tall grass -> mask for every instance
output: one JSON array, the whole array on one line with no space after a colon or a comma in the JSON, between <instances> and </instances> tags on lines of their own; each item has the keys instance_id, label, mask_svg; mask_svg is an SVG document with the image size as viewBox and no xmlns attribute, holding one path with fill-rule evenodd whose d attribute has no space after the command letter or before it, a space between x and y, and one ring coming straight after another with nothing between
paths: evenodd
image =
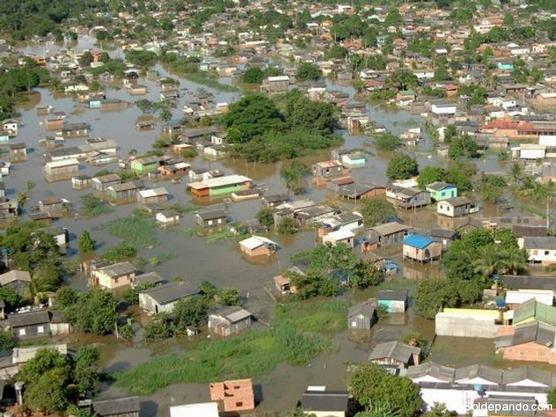
<instances>
[{"instance_id":1,"label":"tall grass","mask_svg":"<svg viewBox=\"0 0 556 417\"><path fill-rule=\"evenodd\" d=\"M158 240L155 235L156 231L156 226L153 220L134 215L129 217L113 220L104 225L104 228L113 236L121 238L127 244L137 249L142 248L156 244Z\"/></svg>"}]
</instances>

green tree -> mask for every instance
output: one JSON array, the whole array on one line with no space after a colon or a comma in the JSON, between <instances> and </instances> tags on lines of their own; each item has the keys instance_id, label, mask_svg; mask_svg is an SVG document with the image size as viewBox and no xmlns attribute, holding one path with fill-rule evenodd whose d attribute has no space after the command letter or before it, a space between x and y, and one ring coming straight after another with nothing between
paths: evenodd
<instances>
[{"instance_id":1,"label":"green tree","mask_svg":"<svg viewBox=\"0 0 556 417\"><path fill-rule=\"evenodd\" d=\"M95 249L96 244L95 240L93 240L89 232L88 231L84 231L80 236L79 238L78 245L80 252L84 253L93 252Z\"/></svg>"},{"instance_id":2,"label":"green tree","mask_svg":"<svg viewBox=\"0 0 556 417\"><path fill-rule=\"evenodd\" d=\"M218 291L218 298L221 303L228 306L236 306L240 304L240 295L238 290L234 288L224 288Z\"/></svg>"},{"instance_id":3,"label":"green tree","mask_svg":"<svg viewBox=\"0 0 556 417\"><path fill-rule=\"evenodd\" d=\"M430 278L419 281L417 288L415 299L415 310L418 315L430 319L434 319L435 315L444 307L456 307L459 301L457 293L453 291L453 287L450 287L445 279Z\"/></svg>"},{"instance_id":4,"label":"green tree","mask_svg":"<svg viewBox=\"0 0 556 417\"><path fill-rule=\"evenodd\" d=\"M272 227L274 224L273 211L270 207L264 206L257 212L256 216L257 220L260 224L265 226L268 228Z\"/></svg>"},{"instance_id":5,"label":"green tree","mask_svg":"<svg viewBox=\"0 0 556 417\"><path fill-rule=\"evenodd\" d=\"M457 413L452 411L449 411L444 404L440 403L434 403L434 404L430 411L427 412L423 414L423 417L454 417L458 414Z\"/></svg>"},{"instance_id":6,"label":"green tree","mask_svg":"<svg viewBox=\"0 0 556 417\"><path fill-rule=\"evenodd\" d=\"M376 265L369 262L361 261L357 263L355 268L355 272L352 277L350 283L352 287L356 287L362 289L378 285L384 281L384 273L376 267Z\"/></svg>"},{"instance_id":7,"label":"green tree","mask_svg":"<svg viewBox=\"0 0 556 417\"><path fill-rule=\"evenodd\" d=\"M446 172L443 168L431 166L427 166L420 172L417 180L419 187L423 190L430 184L434 182L444 180L446 176Z\"/></svg>"},{"instance_id":8,"label":"green tree","mask_svg":"<svg viewBox=\"0 0 556 417\"><path fill-rule=\"evenodd\" d=\"M291 217L285 217L278 223L277 228L277 230L279 234L284 235L292 235L296 234L299 230L298 226L295 220Z\"/></svg>"},{"instance_id":9,"label":"green tree","mask_svg":"<svg viewBox=\"0 0 556 417\"><path fill-rule=\"evenodd\" d=\"M364 364L358 366L355 370L351 372L348 378L348 385L350 392L357 401L363 406L367 406L378 399L382 402L389 405L390 409L399 413L399 417L412 417L421 407L422 403L419 387L412 382L409 378L396 376L387 373L381 368L374 364Z\"/></svg>"},{"instance_id":10,"label":"green tree","mask_svg":"<svg viewBox=\"0 0 556 417\"><path fill-rule=\"evenodd\" d=\"M3 352L9 350L13 348L18 344L10 332L5 330L0 330L0 352Z\"/></svg>"},{"instance_id":11,"label":"green tree","mask_svg":"<svg viewBox=\"0 0 556 417\"><path fill-rule=\"evenodd\" d=\"M207 316L207 306L201 297L188 297L177 302L173 310L173 313L176 331L180 333L185 333L186 328L189 326L198 326L206 320Z\"/></svg>"},{"instance_id":12,"label":"green tree","mask_svg":"<svg viewBox=\"0 0 556 417\"><path fill-rule=\"evenodd\" d=\"M394 207L391 203L382 199L375 198L371 199L366 199L362 200L362 206L360 209L366 227L371 227L386 222L396 214Z\"/></svg>"},{"instance_id":13,"label":"green tree","mask_svg":"<svg viewBox=\"0 0 556 417\"><path fill-rule=\"evenodd\" d=\"M298 160L294 160L287 165L283 165L280 171L280 176L285 180L288 191L289 192L293 191L295 193L301 192L303 189L303 180L305 175L308 171L307 166Z\"/></svg>"},{"instance_id":14,"label":"green tree","mask_svg":"<svg viewBox=\"0 0 556 417\"><path fill-rule=\"evenodd\" d=\"M402 143L399 137L390 133L382 133L375 136L374 141L378 149L384 150L393 151L401 147Z\"/></svg>"},{"instance_id":15,"label":"green tree","mask_svg":"<svg viewBox=\"0 0 556 417\"><path fill-rule=\"evenodd\" d=\"M397 154L389 161L386 172L387 177L393 180L397 180L408 179L419 174L417 161L413 158L406 154Z\"/></svg>"},{"instance_id":16,"label":"green tree","mask_svg":"<svg viewBox=\"0 0 556 417\"><path fill-rule=\"evenodd\" d=\"M315 81L321 79L321 73L320 68L316 65L312 63L308 62L303 62L298 66L296 74L296 79L299 81L308 81L312 80Z\"/></svg>"},{"instance_id":17,"label":"green tree","mask_svg":"<svg viewBox=\"0 0 556 417\"><path fill-rule=\"evenodd\" d=\"M247 68L241 77L241 82L248 84L261 84L265 77L265 72L259 67L252 66Z\"/></svg>"},{"instance_id":18,"label":"green tree","mask_svg":"<svg viewBox=\"0 0 556 417\"><path fill-rule=\"evenodd\" d=\"M69 305L63 310L67 319L75 326L82 331L99 335L109 334L114 330L118 315L117 310L117 301L111 293L98 289L92 289L78 294L74 304Z\"/></svg>"},{"instance_id":19,"label":"green tree","mask_svg":"<svg viewBox=\"0 0 556 417\"><path fill-rule=\"evenodd\" d=\"M547 402L553 406L551 407L556 407L556 388L551 388L547 396Z\"/></svg>"},{"instance_id":20,"label":"green tree","mask_svg":"<svg viewBox=\"0 0 556 417\"><path fill-rule=\"evenodd\" d=\"M99 384L98 363L100 356L98 349L92 346L83 346L78 349L75 358L75 362L74 377L79 396L87 398L96 393L99 388Z\"/></svg>"},{"instance_id":21,"label":"green tree","mask_svg":"<svg viewBox=\"0 0 556 417\"><path fill-rule=\"evenodd\" d=\"M467 135L462 135L454 138L450 141L448 149L448 155L452 160L456 160L462 158L474 158L478 156L478 145L474 139Z\"/></svg>"}]
</instances>

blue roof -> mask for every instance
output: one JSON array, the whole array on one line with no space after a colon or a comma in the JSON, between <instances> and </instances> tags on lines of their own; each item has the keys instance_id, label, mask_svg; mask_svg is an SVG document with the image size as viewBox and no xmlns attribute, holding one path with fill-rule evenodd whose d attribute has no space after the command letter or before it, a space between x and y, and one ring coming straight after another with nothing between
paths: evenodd
<instances>
[{"instance_id":1,"label":"blue roof","mask_svg":"<svg viewBox=\"0 0 556 417\"><path fill-rule=\"evenodd\" d=\"M433 244L433 239L430 237L422 235L412 234L414 235L409 235L404 238L403 240L403 244L411 246L419 249L423 249L430 245L432 242Z\"/></svg>"}]
</instances>

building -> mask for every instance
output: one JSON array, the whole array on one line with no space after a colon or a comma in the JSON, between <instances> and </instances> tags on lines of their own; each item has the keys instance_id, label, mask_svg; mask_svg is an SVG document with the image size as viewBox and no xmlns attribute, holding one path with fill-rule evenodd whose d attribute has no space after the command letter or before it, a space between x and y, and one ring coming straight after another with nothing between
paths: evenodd
<instances>
[{"instance_id":1,"label":"building","mask_svg":"<svg viewBox=\"0 0 556 417\"><path fill-rule=\"evenodd\" d=\"M534 299L539 302L553 307L555 294L553 290L544 290L536 289L532 290L524 289L519 290L506 290L505 297L505 304L510 308L514 308L532 299Z\"/></svg>"},{"instance_id":2,"label":"building","mask_svg":"<svg viewBox=\"0 0 556 417\"><path fill-rule=\"evenodd\" d=\"M153 205L162 204L168 201L169 195L168 191L163 187L160 187L152 189L141 190L137 192L137 203L144 206L149 205Z\"/></svg>"},{"instance_id":3,"label":"building","mask_svg":"<svg viewBox=\"0 0 556 417\"><path fill-rule=\"evenodd\" d=\"M376 321L377 317L376 310L376 300L371 299L364 302L359 303L349 308L347 318L347 324L349 330L370 330L373 325Z\"/></svg>"},{"instance_id":4,"label":"building","mask_svg":"<svg viewBox=\"0 0 556 417\"><path fill-rule=\"evenodd\" d=\"M169 407L170 417L219 417L218 403L214 402L208 402L204 403L199 403L174 406Z\"/></svg>"},{"instance_id":5,"label":"building","mask_svg":"<svg viewBox=\"0 0 556 417\"><path fill-rule=\"evenodd\" d=\"M11 270L7 272L0 275L0 286L8 288L21 295L27 290L31 282L31 276L29 272L20 270Z\"/></svg>"},{"instance_id":6,"label":"building","mask_svg":"<svg viewBox=\"0 0 556 417\"><path fill-rule=\"evenodd\" d=\"M405 209L416 208L426 206L431 203L431 197L429 191L423 191L417 188L408 188L396 186L393 186L386 189L386 196L396 207Z\"/></svg>"},{"instance_id":7,"label":"building","mask_svg":"<svg viewBox=\"0 0 556 417\"><path fill-rule=\"evenodd\" d=\"M316 417L347 417L349 401L349 397L347 391L336 391L326 390L326 387L322 386L309 386L302 396L300 404L302 411L306 414L313 415Z\"/></svg>"},{"instance_id":8,"label":"building","mask_svg":"<svg viewBox=\"0 0 556 417\"><path fill-rule=\"evenodd\" d=\"M556 326L556 307L542 303L533 298L515 307L513 311L513 324L516 325L537 321L553 326Z\"/></svg>"},{"instance_id":9,"label":"building","mask_svg":"<svg viewBox=\"0 0 556 417\"><path fill-rule=\"evenodd\" d=\"M120 262L108 266L102 267L92 271L92 276L96 285L106 289L114 289L131 286L136 273L135 267L130 262Z\"/></svg>"},{"instance_id":10,"label":"building","mask_svg":"<svg viewBox=\"0 0 556 417\"><path fill-rule=\"evenodd\" d=\"M27 147L25 143L13 143L15 144L10 144L10 162L22 162L27 160Z\"/></svg>"},{"instance_id":11,"label":"building","mask_svg":"<svg viewBox=\"0 0 556 417\"><path fill-rule=\"evenodd\" d=\"M421 350L419 347L412 346L396 341L390 341L392 342L379 343L372 349L369 358L369 362L389 368L403 369L413 365L419 365Z\"/></svg>"},{"instance_id":12,"label":"building","mask_svg":"<svg viewBox=\"0 0 556 417\"><path fill-rule=\"evenodd\" d=\"M66 159L63 160L48 162L44 165L43 172L46 180L50 182L58 181L63 180L70 179L78 174L79 168L79 161L76 159Z\"/></svg>"},{"instance_id":13,"label":"building","mask_svg":"<svg viewBox=\"0 0 556 417\"><path fill-rule=\"evenodd\" d=\"M86 123L64 123L61 130L61 135L66 138L73 138L88 137L90 129L90 125Z\"/></svg>"},{"instance_id":14,"label":"building","mask_svg":"<svg viewBox=\"0 0 556 417\"><path fill-rule=\"evenodd\" d=\"M406 236L403 240L403 256L405 259L409 259L420 262L429 262L440 258L442 251L442 243L436 241L429 236L413 234Z\"/></svg>"},{"instance_id":15,"label":"building","mask_svg":"<svg viewBox=\"0 0 556 417\"><path fill-rule=\"evenodd\" d=\"M386 191L386 187L373 184L362 184L354 182L354 183L338 186L336 192L339 197L348 200L357 200L381 196L385 195Z\"/></svg>"},{"instance_id":16,"label":"building","mask_svg":"<svg viewBox=\"0 0 556 417\"><path fill-rule=\"evenodd\" d=\"M62 335L69 334L71 330L71 326L63 317L60 312L55 312L44 309L40 309L23 312L15 313L8 315L7 320L8 326L14 338L21 340L25 339L45 337L53 335Z\"/></svg>"},{"instance_id":17,"label":"building","mask_svg":"<svg viewBox=\"0 0 556 417\"><path fill-rule=\"evenodd\" d=\"M556 327L537 321L516 325L512 328L513 334L498 336L495 340L495 344L496 352L502 355L503 359L533 362L541 362L553 365L556 364L556 347L554 343L556 339Z\"/></svg>"},{"instance_id":18,"label":"building","mask_svg":"<svg viewBox=\"0 0 556 417\"><path fill-rule=\"evenodd\" d=\"M118 204L123 204L135 202L137 201L137 194L141 187L139 183L134 181L128 181L130 182L119 183L111 185L106 188L106 196L111 204L115 205Z\"/></svg>"},{"instance_id":19,"label":"building","mask_svg":"<svg viewBox=\"0 0 556 417\"><path fill-rule=\"evenodd\" d=\"M273 254L277 251L278 247L277 243L267 238L260 236L254 235L250 237L239 242L241 252L246 255L250 257L261 256L269 256Z\"/></svg>"},{"instance_id":20,"label":"building","mask_svg":"<svg viewBox=\"0 0 556 417\"><path fill-rule=\"evenodd\" d=\"M157 314L162 312L167 313L171 313L173 310L175 305L178 301L195 295L199 293L198 289L192 285L183 281L175 281L148 289L139 293L139 305L142 310L152 314Z\"/></svg>"},{"instance_id":21,"label":"building","mask_svg":"<svg viewBox=\"0 0 556 417\"><path fill-rule=\"evenodd\" d=\"M449 217L460 217L468 215L473 213L478 212L478 208L472 201L465 197L454 197L437 202L437 213Z\"/></svg>"},{"instance_id":22,"label":"building","mask_svg":"<svg viewBox=\"0 0 556 417\"><path fill-rule=\"evenodd\" d=\"M435 332L437 336L465 337L484 338L495 338L497 334L497 323L502 323L503 315L499 310L491 309L473 309L451 308L444 308L444 310L436 314L435 319Z\"/></svg>"},{"instance_id":23,"label":"building","mask_svg":"<svg viewBox=\"0 0 556 417\"><path fill-rule=\"evenodd\" d=\"M226 225L228 218L226 211L222 210L211 210L209 211L199 212L195 214L195 220L197 225L204 227L212 227Z\"/></svg>"},{"instance_id":24,"label":"building","mask_svg":"<svg viewBox=\"0 0 556 417\"><path fill-rule=\"evenodd\" d=\"M100 193L104 193L110 186L122 183L120 176L116 174L106 174L108 175L99 176L92 178L91 183L92 189Z\"/></svg>"},{"instance_id":25,"label":"building","mask_svg":"<svg viewBox=\"0 0 556 417\"><path fill-rule=\"evenodd\" d=\"M406 311L408 304L408 290L378 290L377 296L378 306L385 309L388 313L402 313Z\"/></svg>"},{"instance_id":26,"label":"building","mask_svg":"<svg viewBox=\"0 0 556 417\"><path fill-rule=\"evenodd\" d=\"M126 397L114 399L98 400L94 400L92 403L92 410L95 416L102 417L139 417L140 409L140 401L139 397L132 396L134 397Z\"/></svg>"},{"instance_id":27,"label":"building","mask_svg":"<svg viewBox=\"0 0 556 417\"><path fill-rule=\"evenodd\" d=\"M135 173L139 175L144 175L150 172L156 172L159 165L160 159L154 156L146 156L148 157L137 158L131 161L130 165L130 169Z\"/></svg>"},{"instance_id":28,"label":"building","mask_svg":"<svg viewBox=\"0 0 556 417\"><path fill-rule=\"evenodd\" d=\"M426 191L430 192L431 198L435 201L440 201L457 197L457 186L444 182L440 181L436 181L426 186Z\"/></svg>"},{"instance_id":29,"label":"building","mask_svg":"<svg viewBox=\"0 0 556 417\"><path fill-rule=\"evenodd\" d=\"M211 332L217 335L224 337L240 333L241 331L251 327L252 321L252 316L250 312L240 307L225 307L209 314L208 327Z\"/></svg>"},{"instance_id":30,"label":"building","mask_svg":"<svg viewBox=\"0 0 556 417\"><path fill-rule=\"evenodd\" d=\"M250 379L242 379L240 380L231 380L220 382L211 383L209 386L210 397L211 401L215 401L221 404L220 410L226 413L234 413L253 410L255 407L255 401L252 380Z\"/></svg>"},{"instance_id":31,"label":"building","mask_svg":"<svg viewBox=\"0 0 556 417\"><path fill-rule=\"evenodd\" d=\"M160 227L164 227L163 228L179 224L180 222L180 214L172 210L164 210L156 213L155 218Z\"/></svg>"},{"instance_id":32,"label":"building","mask_svg":"<svg viewBox=\"0 0 556 417\"><path fill-rule=\"evenodd\" d=\"M189 183L187 186L193 196L199 197L218 196L234 193L233 192L248 190L252 184L252 180L247 177L239 175L230 175L207 179L203 181Z\"/></svg>"},{"instance_id":33,"label":"building","mask_svg":"<svg viewBox=\"0 0 556 417\"><path fill-rule=\"evenodd\" d=\"M355 234L351 230L347 229L338 229L340 230L333 231L323 236L322 240L324 244L329 243L334 246L338 244L344 244L353 248L355 244Z\"/></svg>"},{"instance_id":34,"label":"building","mask_svg":"<svg viewBox=\"0 0 556 417\"><path fill-rule=\"evenodd\" d=\"M286 75L281 76L270 76L266 78L263 82L261 86L261 91L272 94L277 93L284 93L288 91L290 83L290 77Z\"/></svg>"},{"instance_id":35,"label":"building","mask_svg":"<svg viewBox=\"0 0 556 417\"><path fill-rule=\"evenodd\" d=\"M287 194L274 194L272 195L265 195L261 197L261 200L264 205L272 208L288 202L291 200Z\"/></svg>"},{"instance_id":36,"label":"building","mask_svg":"<svg viewBox=\"0 0 556 417\"><path fill-rule=\"evenodd\" d=\"M331 161L326 161L317 163L312 166L312 170L313 176L317 179L327 180L344 176L347 174L346 169L340 161L333 160Z\"/></svg>"},{"instance_id":37,"label":"building","mask_svg":"<svg viewBox=\"0 0 556 417\"><path fill-rule=\"evenodd\" d=\"M401 243L412 229L412 228L397 222L390 222L368 228L367 237L369 242L377 242L378 246L383 246L392 244Z\"/></svg>"},{"instance_id":38,"label":"building","mask_svg":"<svg viewBox=\"0 0 556 417\"><path fill-rule=\"evenodd\" d=\"M550 265L556 262L556 237L550 236L543 236L541 237L523 237L518 239L518 244L521 249L527 250L529 262L537 264Z\"/></svg>"}]
</instances>

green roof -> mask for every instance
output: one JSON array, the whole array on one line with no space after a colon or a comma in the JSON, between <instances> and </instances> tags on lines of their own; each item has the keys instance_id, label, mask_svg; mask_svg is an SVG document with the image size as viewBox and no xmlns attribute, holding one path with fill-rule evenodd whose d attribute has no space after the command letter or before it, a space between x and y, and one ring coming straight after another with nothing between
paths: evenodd
<instances>
[{"instance_id":1,"label":"green roof","mask_svg":"<svg viewBox=\"0 0 556 417\"><path fill-rule=\"evenodd\" d=\"M531 299L517 307L514 311L513 323L518 324L532 319L541 322L554 326L556 326L556 307L550 306L539 302L534 299Z\"/></svg>"}]
</instances>

